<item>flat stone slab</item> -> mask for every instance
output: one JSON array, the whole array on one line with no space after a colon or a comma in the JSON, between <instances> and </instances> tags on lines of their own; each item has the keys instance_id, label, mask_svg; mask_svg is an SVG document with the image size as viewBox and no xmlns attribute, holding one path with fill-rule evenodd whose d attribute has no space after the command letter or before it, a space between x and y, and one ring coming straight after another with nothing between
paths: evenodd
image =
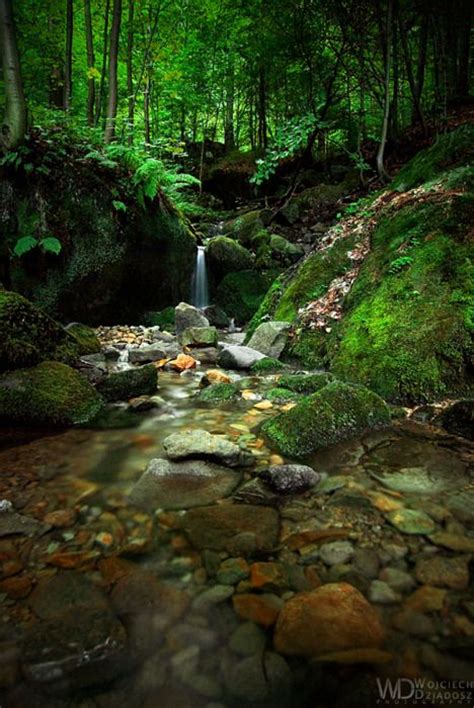
<instances>
[{"instance_id":1,"label":"flat stone slab","mask_svg":"<svg viewBox=\"0 0 474 708\"><path fill-rule=\"evenodd\" d=\"M17 513L13 511L0 511L0 537L18 534L32 536L37 535L41 535L47 532L51 527L50 525L44 524L31 517Z\"/></svg>"},{"instance_id":2,"label":"flat stone slab","mask_svg":"<svg viewBox=\"0 0 474 708\"><path fill-rule=\"evenodd\" d=\"M158 508L167 509L185 509L198 506L205 506L219 499L229 496L239 484L241 477L238 472L201 460L190 460L182 462L171 462L167 460L157 458L150 461L144 473L132 489L129 496L129 501L133 504L148 511L152 511Z\"/></svg>"},{"instance_id":3,"label":"flat stone slab","mask_svg":"<svg viewBox=\"0 0 474 708\"><path fill-rule=\"evenodd\" d=\"M270 552L277 544L279 536L279 516L276 510L270 507L238 504L234 505L227 505L204 507L188 511L184 518L183 527L191 543L199 549L224 550L236 555L255 552L255 551Z\"/></svg>"},{"instance_id":4,"label":"flat stone slab","mask_svg":"<svg viewBox=\"0 0 474 708\"><path fill-rule=\"evenodd\" d=\"M168 458L172 460L180 460L192 457L210 459L231 467L252 465L255 461L252 453L241 449L238 445L220 436L211 434L205 430L187 430L169 435L163 442L163 447Z\"/></svg>"}]
</instances>

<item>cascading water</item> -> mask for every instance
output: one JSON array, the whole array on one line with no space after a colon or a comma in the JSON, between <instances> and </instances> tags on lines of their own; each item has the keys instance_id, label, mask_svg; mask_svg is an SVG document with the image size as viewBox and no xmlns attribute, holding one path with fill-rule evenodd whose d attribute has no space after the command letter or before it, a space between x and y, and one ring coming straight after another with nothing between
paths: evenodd
<instances>
[{"instance_id":1,"label":"cascading water","mask_svg":"<svg viewBox=\"0 0 474 708\"><path fill-rule=\"evenodd\" d=\"M195 306L202 309L209 305L209 296L207 275L205 249L204 246L198 246L195 269L192 284L192 301Z\"/></svg>"}]
</instances>

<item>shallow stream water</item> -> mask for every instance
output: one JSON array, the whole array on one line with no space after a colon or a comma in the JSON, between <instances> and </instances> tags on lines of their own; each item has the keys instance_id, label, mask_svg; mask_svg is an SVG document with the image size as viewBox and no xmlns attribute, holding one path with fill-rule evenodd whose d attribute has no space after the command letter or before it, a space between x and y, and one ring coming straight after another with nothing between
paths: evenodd
<instances>
[{"instance_id":1,"label":"shallow stream water","mask_svg":"<svg viewBox=\"0 0 474 708\"><path fill-rule=\"evenodd\" d=\"M254 407L272 380L246 379L248 399L214 408L197 404L194 397L203 371L184 374L160 373L159 392L167 406L136 415L137 426L121 429L31 433L17 429L4 431L0 453L0 497L12 501L15 510L46 525L39 532L0 534L1 706L204 706L277 706L376 705L379 698L376 678L418 677L474 681L474 602L468 568L474 545L473 445L435 429L407 421L316 454L306 462L324 475L320 485L300 496L257 498L253 492L232 505L232 497L216 503L237 506L244 518L249 501L277 510L280 525L278 545L271 551L225 550L208 530L208 549L186 532L186 510L180 508L178 487L174 505L151 512L131 506L127 496L151 459L164 456L162 440L172 432L200 428L246 445L257 458L254 468L240 470L240 490L267 464L281 461L259 436L259 423L280 411L277 404L265 411ZM347 582L359 589L379 612L386 634L383 652L349 662L338 657L316 661L276 652L273 646L273 626L281 606L298 593L311 591L328 582ZM421 562L435 558L458 559L451 578L432 567L424 575ZM393 515L407 509L422 513L402 526Z\"/></svg>"}]
</instances>

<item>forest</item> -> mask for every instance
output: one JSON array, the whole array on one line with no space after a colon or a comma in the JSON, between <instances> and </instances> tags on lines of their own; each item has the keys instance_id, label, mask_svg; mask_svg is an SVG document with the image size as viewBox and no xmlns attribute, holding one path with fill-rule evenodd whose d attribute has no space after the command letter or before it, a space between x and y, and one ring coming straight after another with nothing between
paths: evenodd
<instances>
[{"instance_id":1,"label":"forest","mask_svg":"<svg viewBox=\"0 0 474 708\"><path fill-rule=\"evenodd\" d=\"M310 708L472 704L474 631L474 101L473 40L474 6L467 0L29 0L0 1L0 706L44 708Z\"/></svg>"}]
</instances>

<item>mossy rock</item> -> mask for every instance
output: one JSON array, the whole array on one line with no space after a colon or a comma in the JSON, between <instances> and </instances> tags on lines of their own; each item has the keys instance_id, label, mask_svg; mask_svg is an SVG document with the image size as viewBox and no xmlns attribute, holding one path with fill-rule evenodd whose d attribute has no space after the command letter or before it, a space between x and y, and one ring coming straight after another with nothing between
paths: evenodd
<instances>
[{"instance_id":1,"label":"mossy rock","mask_svg":"<svg viewBox=\"0 0 474 708\"><path fill-rule=\"evenodd\" d=\"M222 307L229 316L234 318L240 324L247 322L254 315L276 275L275 271L260 272L252 271L242 271L235 273L230 273L223 278L216 291L215 299L218 305Z\"/></svg>"},{"instance_id":2,"label":"mossy rock","mask_svg":"<svg viewBox=\"0 0 474 708\"><path fill-rule=\"evenodd\" d=\"M321 372L323 373L307 374L291 374L281 376L279 380L279 386L294 392L308 394L314 393L320 390L329 383L333 381L334 377L330 373Z\"/></svg>"},{"instance_id":3,"label":"mossy rock","mask_svg":"<svg viewBox=\"0 0 474 708\"><path fill-rule=\"evenodd\" d=\"M175 306L170 306L160 311L154 312L147 312L142 316L141 321L143 325L148 327L159 326L162 330L173 329L175 324Z\"/></svg>"},{"instance_id":4,"label":"mossy rock","mask_svg":"<svg viewBox=\"0 0 474 708\"><path fill-rule=\"evenodd\" d=\"M22 296L16 293L2 290L0 294L0 371L30 366L46 360L57 360L66 363L72 363L78 358L79 348L75 339L59 324Z\"/></svg>"},{"instance_id":5,"label":"mossy rock","mask_svg":"<svg viewBox=\"0 0 474 708\"><path fill-rule=\"evenodd\" d=\"M267 373L278 372L287 368L285 364L278 360L271 357L266 357L257 361L250 367L250 371L255 374L262 374Z\"/></svg>"},{"instance_id":6,"label":"mossy rock","mask_svg":"<svg viewBox=\"0 0 474 708\"><path fill-rule=\"evenodd\" d=\"M207 263L211 275L216 281L220 281L223 277L229 273L252 269L254 264L254 259L252 254L238 242L225 236L218 236L211 239L206 249Z\"/></svg>"},{"instance_id":7,"label":"mossy rock","mask_svg":"<svg viewBox=\"0 0 474 708\"><path fill-rule=\"evenodd\" d=\"M245 213L228 222L224 223L223 228L223 234L238 240L243 245L247 245L251 244L253 237L258 233L263 230L265 226L261 211L258 210Z\"/></svg>"},{"instance_id":8,"label":"mossy rock","mask_svg":"<svg viewBox=\"0 0 474 708\"><path fill-rule=\"evenodd\" d=\"M273 255L282 260L287 260L290 262L297 260L304 255L304 250L299 246L292 243L287 239L280 235L276 234L272 234L270 239L269 246Z\"/></svg>"},{"instance_id":9,"label":"mossy rock","mask_svg":"<svg viewBox=\"0 0 474 708\"><path fill-rule=\"evenodd\" d=\"M286 388L280 387L271 389L263 393L265 398L273 403L279 403L292 402L300 399L301 397L299 394Z\"/></svg>"},{"instance_id":10,"label":"mossy rock","mask_svg":"<svg viewBox=\"0 0 474 708\"><path fill-rule=\"evenodd\" d=\"M156 393L158 376L157 370L153 364L140 367L112 373L105 379L100 382L97 387L102 396L108 401L128 400L131 398L144 395L151 395Z\"/></svg>"},{"instance_id":11,"label":"mossy rock","mask_svg":"<svg viewBox=\"0 0 474 708\"><path fill-rule=\"evenodd\" d=\"M213 384L200 391L197 397L197 400L204 403L210 403L217 404L232 401L237 399L239 395L238 388L236 385L228 383L223 383L219 384Z\"/></svg>"},{"instance_id":12,"label":"mossy rock","mask_svg":"<svg viewBox=\"0 0 474 708\"><path fill-rule=\"evenodd\" d=\"M4 421L33 425L46 425L69 426L89 423L100 413L104 405L103 399L91 385L78 372L66 365L58 362L43 362L35 367L8 372L0 376L0 419Z\"/></svg>"},{"instance_id":13,"label":"mossy rock","mask_svg":"<svg viewBox=\"0 0 474 708\"><path fill-rule=\"evenodd\" d=\"M79 323L71 323L65 328L69 335L71 335L77 343L78 349L80 355L85 355L97 353L101 352L101 344L94 329L83 324Z\"/></svg>"},{"instance_id":14,"label":"mossy rock","mask_svg":"<svg viewBox=\"0 0 474 708\"><path fill-rule=\"evenodd\" d=\"M473 388L472 368L474 360L474 267L473 250L469 235L474 219L474 195L465 194L440 203L430 201L412 204L381 218L372 238L372 248L345 302L346 313L341 323L329 335L327 347L332 371L339 377L365 384L386 398L401 402L430 400L449 395L469 395Z\"/></svg>"},{"instance_id":15,"label":"mossy rock","mask_svg":"<svg viewBox=\"0 0 474 708\"><path fill-rule=\"evenodd\" d=\"M287 457L302 458L318 450L357 436L369 429L384 427L390 425L390 411L385 402L376 394L364 387L338 382L332 382L317 392L299 402L292 410L282 413L263 424L262 429L270 444Z\"/></svg>"},{"instance_id":16,"label":"mossy rock","mask_svg":"<svg viewBox=\"0 0 474 708\"><path fill-rule=\"evenodd\" d=\"M325 331L319 330L309 330L301 327L295 334L289 342L284 355L290 360L296 360L300 366L309 369L325 368L328 366L327 345L327 335Z\"/></svg>"},{"instance_id":17,"label":"mossy rock","mask_svg":"<svg viewBox=\"0 0 474 708\"><path fill-rule=\"evenodd\" d=\"M474 127L472 124L463 126L451 132L439 136L432 146L420 152L406 165L400 171L391 184L391 188L401 191L405 191L433 180L444 172L452 170L459 165L467 165L474 156Z\"/></svg>"}]
</instances>

